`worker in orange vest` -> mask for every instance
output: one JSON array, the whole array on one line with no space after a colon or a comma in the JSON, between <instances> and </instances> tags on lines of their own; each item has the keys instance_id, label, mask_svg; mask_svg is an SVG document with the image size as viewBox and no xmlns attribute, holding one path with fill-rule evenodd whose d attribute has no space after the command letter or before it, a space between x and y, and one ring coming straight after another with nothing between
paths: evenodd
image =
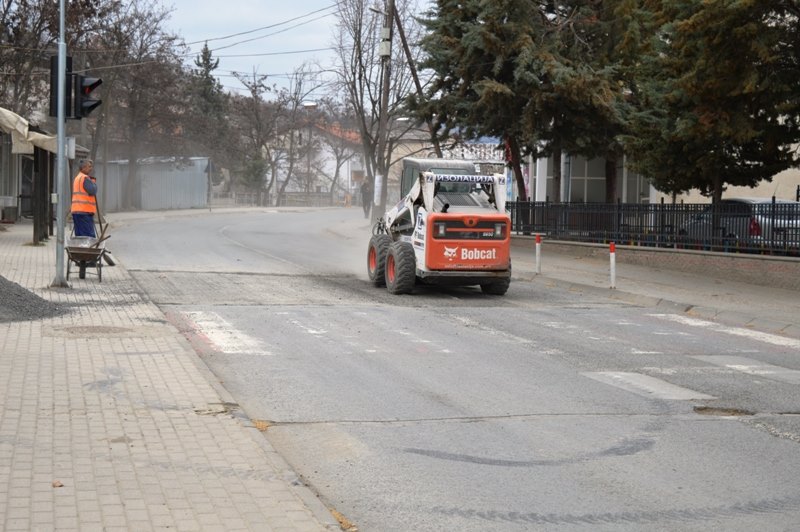
<instances>
[{"instance_id":1,"label":"worker in orange vest","mask_svg":"<svg viewBox=\"0 0 800 532\"><path fill-rule=\"evenodd\" d=\"M73 181L72 190L72 201L71 210L73 219L75 236L87 236L96 238L96 234L94 226L94 216L97 212L97 205L96 198L97 190L96 179L90 175L93 169L93 162L88 159L84 159L79 162L79 172Z\"/></svg>"}]
</instances>

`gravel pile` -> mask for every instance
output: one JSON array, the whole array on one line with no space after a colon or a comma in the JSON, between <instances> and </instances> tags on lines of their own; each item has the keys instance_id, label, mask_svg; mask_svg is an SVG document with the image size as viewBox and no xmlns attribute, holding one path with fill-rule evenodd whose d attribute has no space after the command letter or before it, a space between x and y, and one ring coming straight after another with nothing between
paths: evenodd
<instances>
[{"instance_id":1,"label":"gravel pile","mask_svg":"<svg viewBox=\"0 0 800 532\"><path fill-rule=\"evenodd\" d=\"M48 301L40 297L19 285L0 276L0 323L34 320L52 317L67 312L67 308Z\"/></svg>"}]
</instances>

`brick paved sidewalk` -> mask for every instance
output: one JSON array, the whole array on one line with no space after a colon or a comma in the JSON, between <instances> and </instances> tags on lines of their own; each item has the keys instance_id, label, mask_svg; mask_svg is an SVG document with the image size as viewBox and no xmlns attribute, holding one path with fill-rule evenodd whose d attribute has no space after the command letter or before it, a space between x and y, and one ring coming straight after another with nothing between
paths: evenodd
<instances>
[{"instance_id":1,"label":"brick paved sidewalk","mask_svg":"<svg viewBox=\"0 0 800 532\"><path fill-rule=\"evenodd\" d=\"M297 478L252 424L234 406L177 329L167 322L160 310L140 293L123 266L104 267L102 284L90 269L81 281L74 268L70 278L73 288L49 288L55 276L55 238L42 246L30 246L32 227L22 222L0 233L0 274L45 299L70 307L69 313L50 319L0 324L0 530L176 530L180 531L209 530L308 531L340 528L322 504Z\"/></svg>"}]
</instances>

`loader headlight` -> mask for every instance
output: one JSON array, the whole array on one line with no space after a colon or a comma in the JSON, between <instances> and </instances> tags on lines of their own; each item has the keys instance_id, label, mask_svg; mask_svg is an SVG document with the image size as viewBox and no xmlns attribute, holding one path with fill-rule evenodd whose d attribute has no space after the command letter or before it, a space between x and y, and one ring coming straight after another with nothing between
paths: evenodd
<instances>
[{"instance_id":1,"label":"loader headlight","mask_svg":"<svg viewBox=\"0 0 800 532\"><path fill-rule=\"evenodd\" d=\"M434 224L434 233L437 238L444 238L446 235L446 224L442 222L438 222Z\"/></svg>"},{"instance_id":2,"label":"loader headlight","mask_svg":"<svg viewBox=\"0 0 800 532\"><path fill-rule=\"evenodd\" d=\"M494 237L498 239L503 239L505 236L506 224L504 223L496 223L494 227Z\"/></svg>"}]
</instances>

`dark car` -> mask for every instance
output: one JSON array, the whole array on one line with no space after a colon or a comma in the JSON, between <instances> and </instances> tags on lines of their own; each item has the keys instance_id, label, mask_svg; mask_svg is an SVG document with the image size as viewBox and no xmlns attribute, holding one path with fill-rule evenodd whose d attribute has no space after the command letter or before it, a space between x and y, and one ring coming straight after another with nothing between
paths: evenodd
<instances>
[{"instance_id":1,"label":"dark car","mask_svg":"<svg viewBox=\"0 0 800 532\"><path fill-rule=\"evenodd\" d=\"M800 202L788 200L765 198L726 198L717 207L711 206L694 216L679 230L679 235L685 236L696 242L706 242L714 246L753 248L762 248L767 247L781 249L791 248L795 249L800 248Z\"/></svg>"}]
</instances>

